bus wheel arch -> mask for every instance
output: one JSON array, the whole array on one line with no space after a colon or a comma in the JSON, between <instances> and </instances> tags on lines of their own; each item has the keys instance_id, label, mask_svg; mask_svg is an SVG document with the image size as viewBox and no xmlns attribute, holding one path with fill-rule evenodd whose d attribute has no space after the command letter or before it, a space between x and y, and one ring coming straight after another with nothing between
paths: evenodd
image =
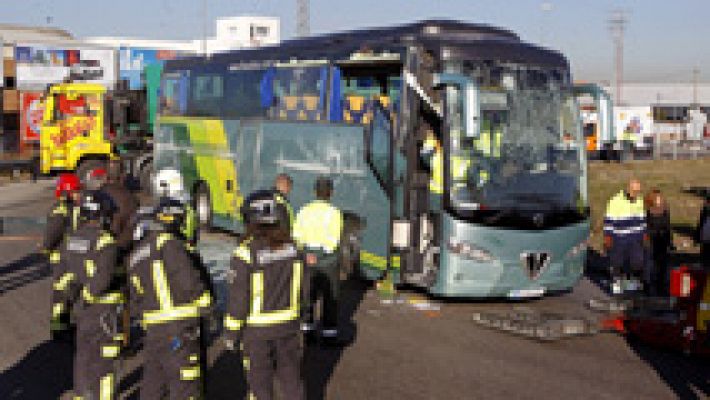
<instances>
[{"instance_id":1,"label":"bus wheel arch","mask_svg":"<svg viewBox=\"0 0 710 400\"><path fill-rule=\"evenodd\" d=\"M193 205L200 227L208 227L211 223L213 212L209 188L205 181L199 181L194 185L193 194Z\"/></svg>"}]
</instances>

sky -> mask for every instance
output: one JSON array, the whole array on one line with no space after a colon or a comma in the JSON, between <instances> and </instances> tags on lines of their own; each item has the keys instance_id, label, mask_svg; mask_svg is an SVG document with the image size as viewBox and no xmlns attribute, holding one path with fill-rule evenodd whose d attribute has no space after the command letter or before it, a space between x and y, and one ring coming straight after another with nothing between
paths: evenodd
<instances>
[{"instance_id":1,"label":"sky","mask_svg":"<svg viewBox=\"0 0 710 400\"><path fill-rule=\"evenodd\" d=\"M624 74L626 81L664 82L692 82L694 68L699 68L701 82L710 82L710 7L710 0L392 0L310 0L312 33L322 33L375 26L383 26L433 18L445 18L494 25L517 32L523 40L543 45L560 51L567 56L572 66L575 79L601 81L612 79L614 49L608 21L613 10L624 10L628 20L625 37ZM207 3L209 33L213 34L215 17L247 14L276 16L281 18L283 39L295 35L296 0L4 0L0 0L0 23L47 26L52 25L68 30L76 37L93 36L123 36L162 39L193 39L202 37L202 19L203 1Z\"/></svg>"}]
</instances>

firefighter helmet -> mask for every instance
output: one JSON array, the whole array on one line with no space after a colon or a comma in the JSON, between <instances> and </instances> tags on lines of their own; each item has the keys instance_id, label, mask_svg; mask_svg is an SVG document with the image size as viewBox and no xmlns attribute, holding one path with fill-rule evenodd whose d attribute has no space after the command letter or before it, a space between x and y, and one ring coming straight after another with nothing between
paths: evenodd
<instances>
[{"instance_id":1,"label":"firefighter helmet","mask_svg":"<svg viewBox=\"0 0 710 400\"><path fill-rule=\"evenodd\" d=\"M246 224L267 225L267 226L274 225L279 223L279 218L283 215L278 210L279 205L274 195L274 191L264 190L260 190L249 195L242 206L242 216Z\"/></svg>"},{"instance_id":2,"label":"firefighter helmet","mask_svg":"<svg viewBox=\"0 0 710 400\"><path fill-rule=\"evenodd\" d=\"M58 179L55 191L55 195L57 199L67 198L73 193L81 190L81 183L77 175L70 173L61 173Z\"/></svg>"},{"instance_id":3,"label":"firefighter helmet","mask_svg":"<svg viewBox=\"0 0 710 400\"><path fill-rule=\"evenodd\" d=\"M160 197L166 197L182 201L186 201L187 195L185 191L182 174L178 170L171 168L167 168L159 171L155 176L155 194Z\"/></svg>"}]
</instances>

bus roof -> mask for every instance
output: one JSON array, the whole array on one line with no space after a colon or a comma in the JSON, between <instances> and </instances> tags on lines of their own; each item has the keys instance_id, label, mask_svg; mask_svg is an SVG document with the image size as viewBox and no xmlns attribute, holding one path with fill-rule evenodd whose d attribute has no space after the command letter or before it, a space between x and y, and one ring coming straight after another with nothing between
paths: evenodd
<instances>
[{"instance_id":1,"label":"bus roof","mask_svg":"<svg viewBox=\"0 0 710 400\"><path fill-rule=\"evenodd\" d=\"M427 20L408 24L382 28L362 29L289 40L276 45L217 53L206 59L202 56L197 56L167 61L166 71L183 69L204 63L213 64L247 62L289 61L293 59L310 60L322 59L337 60L347 57L359 50L366 49L376 52L388 51L401 53L411 44L420 45L438 57L442 57L446 49L446 57L450 59L479 60L487 60L494 59L503 61L535 64L553 67L567 68L567 60L558 52L522 42L518 36L510 31L481 24L475 24L446 20Z\"/></svg>"}]
</instances>

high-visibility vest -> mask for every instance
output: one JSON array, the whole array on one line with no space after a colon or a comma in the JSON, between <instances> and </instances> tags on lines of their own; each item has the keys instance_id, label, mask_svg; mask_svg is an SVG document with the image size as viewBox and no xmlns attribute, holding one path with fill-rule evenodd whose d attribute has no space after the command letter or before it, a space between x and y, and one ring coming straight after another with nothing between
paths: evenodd
<instances>
[{"instance_id":1,"label":"high-visibility vest","mask_svg":"<svg viewBox=\"0 0 710 400\"><path fill-rule=\"evenodd\" d=\"M335 251L339 244L343 227L343 219L342 212L327 201L319 200L315 200L300 209L294 222L293 237L299 246L316 249L321 249L328 253Z\"/></svg>"},{"instance_id":2,"label":"high-visibility vest","mask_svg":"<svg viewBox=\"0 0 710 400\"><path fill-rule=\"evenodd\" d=\"M432 193L439 194L443 194L444 190L443 167L443 159L441 151L436 151L432 158L432 175L429 184L429 188ZM451 175L454 180L465 180L471 163L470 159L457 156L452 156L450 161Z\"/></svg>"},{"instance_id":3,"label":"high-visibility vest","mask_svg":"<svg viewBox=\"0 0 710 400\"><path fill-rule=\"evenodd\" d=\"M646 232L646 216L643 201L640 197L634 200L629 199L623 190L609 200L606 211L604 222L604 233L617 238L623 238L640 237Z\"/></svg>"}]
</instances>

